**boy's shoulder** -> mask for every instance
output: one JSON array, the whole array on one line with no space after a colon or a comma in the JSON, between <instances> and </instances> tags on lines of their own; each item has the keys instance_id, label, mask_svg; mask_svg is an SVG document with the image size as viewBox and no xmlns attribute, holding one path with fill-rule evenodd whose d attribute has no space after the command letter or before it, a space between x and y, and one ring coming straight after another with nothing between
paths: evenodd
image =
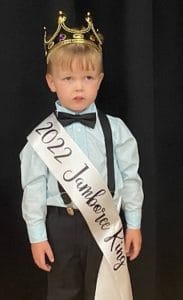
<instances>
[{"instance_id":1,"label":"boy's shoulder","mask_svg":"<svg viewBox=\"0 0 183 300\"><path fill-rule=\"evenodd\" d=\"M113 135L114 136L118 137L119 139L120 135L122 137L129 136L127 137L132 137L133 135L131 131L122 119L120 118L107 113L104 115L106 115L109 121Z\"/></svg>"},{"instance_id":2,"label":"boy's shoulder","mask_svg":"<svg viewBox=\"0 0 183 300\"><path fill-rule=\"evenodd\" d=\"M23 155L21 154L25 152L27 153L31 153L29 154L35 153L35 152L32 147L28 140L27 139L27 138L35 128L50 116L53 112L52 112L48 113L48 114L44 116L39 118L39 120L34 123L36 124L33 124L32 128L29 130L26 136L26 140L24 145L20 153L20 157Z\"/></svg>"},{"instance_id":3,"label":"boy's shoulder","mask_svg":"<svg viewBox=\"0 0 183 300\"><path fill-rule=\"evenodd\" d=\"M127 126L123 120L119 117L106 113L106 115L110 123L111 127L115 127L115 128L119 127L124 128L129 130Z\"/></svg>"}]
</instances>

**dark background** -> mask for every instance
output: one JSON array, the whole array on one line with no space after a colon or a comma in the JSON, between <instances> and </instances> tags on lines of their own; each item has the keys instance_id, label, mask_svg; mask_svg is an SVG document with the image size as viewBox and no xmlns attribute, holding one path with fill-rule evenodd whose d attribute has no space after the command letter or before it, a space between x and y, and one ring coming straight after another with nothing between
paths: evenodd
<instances>
[{"instance_id":1,"label":"dark background","mask_svg":"<svg viewBox=\"0 0 183 300\"><path fill-rule=\"evenodd\" d=\"M105 76L97 103L100 108L109 113L119 116L125 121L138 140L141 161L140 172L143 179L145 196L142 227L143 237L143 249L140 256L136 261L129 264L134 290L134 300L183 300L183 262L182 258L183 240L182 230L183 226L182 216L183 208L183 141L182 137L183 131L182 121L183 105L182 61L183 43L182 1L162 0L153 1L149 0L97 1L45 1L1 0L0 9L0 33L1 39L0 62L1 69L0 100L1 123L0 148L1 167L0 182L0 289L0 300L44 300L46 288L46 274L35 267L32 260L24 222L21 216L21 198L22 194L20 182L19 160L18 155L26 141L25 137L37 123L43 119L53 109L54 97L49 93L44 79L45 67L43 48L43 27L45 25L54 31L58 10L63 9L71 17L69 25L78 24L87 10L91 11L95 18L95 22L104 34L105 38L104 54Z\"/></svg>"}]
</instances>

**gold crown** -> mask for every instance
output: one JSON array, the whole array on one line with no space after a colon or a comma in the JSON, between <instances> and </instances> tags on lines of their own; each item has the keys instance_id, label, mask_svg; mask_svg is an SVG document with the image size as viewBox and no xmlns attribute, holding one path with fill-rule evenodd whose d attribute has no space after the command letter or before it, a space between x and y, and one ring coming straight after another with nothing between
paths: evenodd
<instances>
[{"instance_id":1,"label":"gold crown","mask_svg":"<svg viewBox=\"0 0 183 300\"><path fill-rule=\"evenodd\" d=\"M66 15L61 11L59 13L58 22L58 26L55 32L51 37L47 38L47 34L46 27L44 27L45 32L44 37L44 42L45 56L47 56L52 49L57 45L76 44L88 44L93 46L99 51L103 50L102 49L103 37L101 33L100 34L98 30L95 30L90 12L88 12L85 18L85 19L87 23L87 27L83 27L79 29L75 28L71 28L66 25L65 23L67 19Z\"/></svg>"}]
</instances>

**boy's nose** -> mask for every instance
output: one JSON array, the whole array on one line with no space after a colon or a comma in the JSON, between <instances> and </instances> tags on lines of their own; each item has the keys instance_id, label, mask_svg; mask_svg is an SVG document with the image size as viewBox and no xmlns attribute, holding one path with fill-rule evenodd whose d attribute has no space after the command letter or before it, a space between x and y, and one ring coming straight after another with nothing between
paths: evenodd
<instances>
[{"instance_id":1,"label":"boy's nose","mask_svg":"<svg viewBox=\"0 0 183 300\"><path fill-rule=\"evenodd\" d=\"M81 80L77 80L75 83L75 90L79 91L83 90L83 84Z\"/></svg>"}]
</instances>

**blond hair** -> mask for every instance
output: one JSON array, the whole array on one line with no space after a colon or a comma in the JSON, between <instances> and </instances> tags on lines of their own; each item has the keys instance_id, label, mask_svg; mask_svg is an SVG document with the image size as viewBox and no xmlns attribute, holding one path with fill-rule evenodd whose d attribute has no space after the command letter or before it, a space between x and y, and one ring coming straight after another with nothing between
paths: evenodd
<instances>
[{"instance_id":1,"label":"blond hair","mask_svg":"<svg viewBox=\"0 0 183 300\"><path fill-rule=\"evenodd\" d=\"M103 72L102 52L97 50L96 48L87 44L77 44L59 45L59 44L48 54L47 61L47 73L52 73L52 69L55 64L55 66L59 66L64 70L72 70L73 63L77 58L78 67L82 69L83 70L94 70L98 69L99 73Z\"/></svg>"}]
</instances>

